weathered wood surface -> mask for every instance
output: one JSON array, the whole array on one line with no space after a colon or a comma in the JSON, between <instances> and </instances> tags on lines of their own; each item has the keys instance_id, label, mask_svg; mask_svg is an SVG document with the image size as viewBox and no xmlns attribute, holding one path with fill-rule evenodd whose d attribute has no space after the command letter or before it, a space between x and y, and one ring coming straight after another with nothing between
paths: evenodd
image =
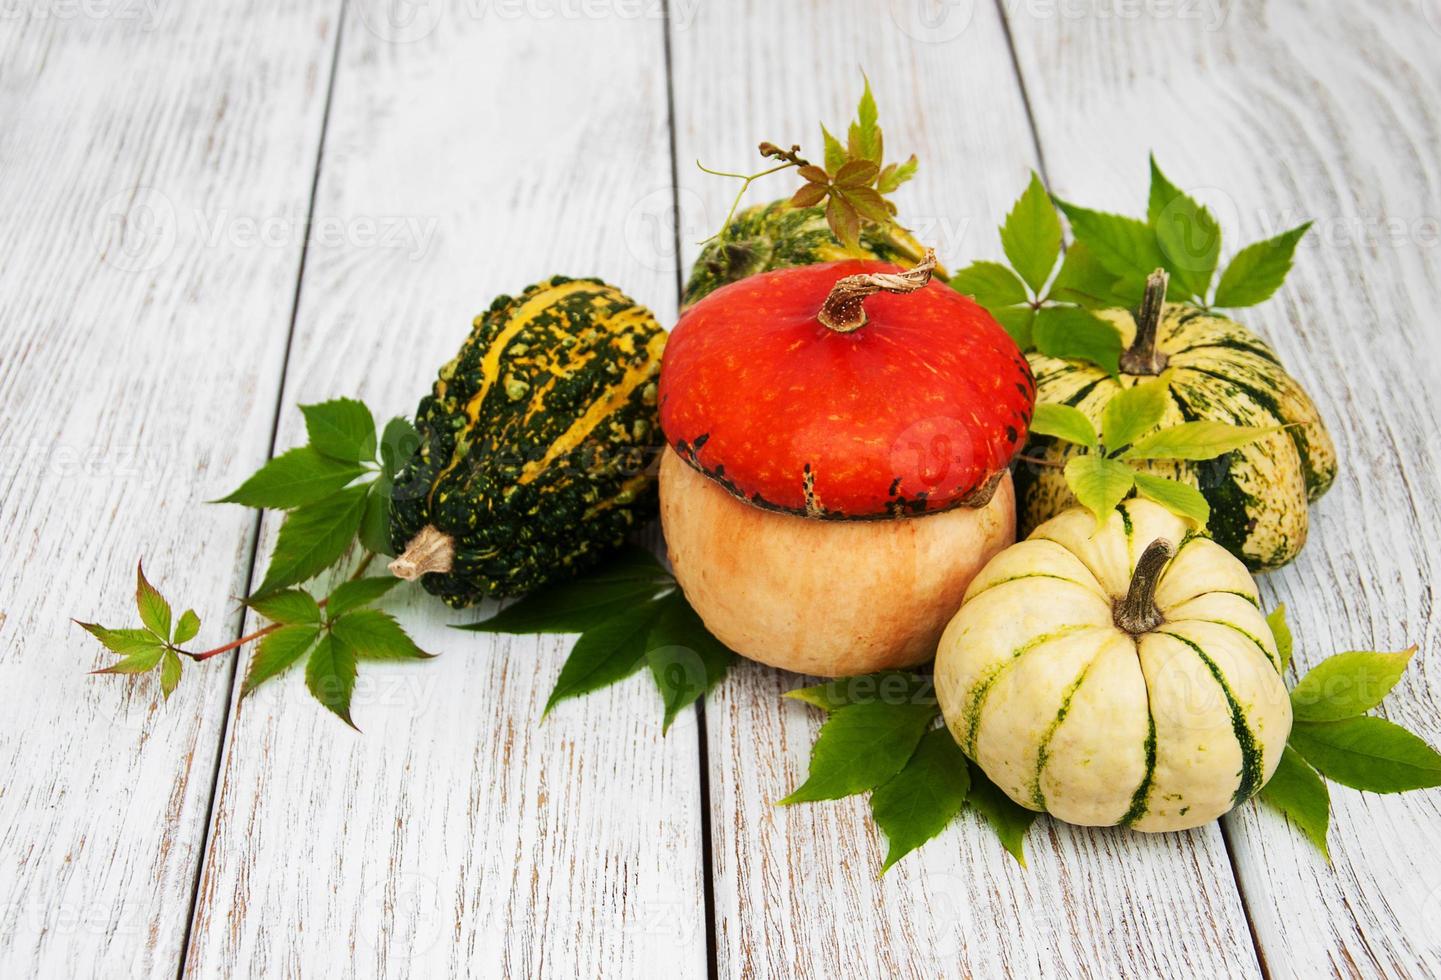
<instances>
[{"instance_id":1,"label":"weathered wood surface","mask_svg":"<svg viewBox=\"0 0 1441 980\"><path fill-rule=\"evenodd\" d=\"M1100 24L1014 14L1010 25L1054 190L1063 196L1133 214L1143 210L1147 152L1153 150L1171 178L1212 206L1233 238L1224 253L1309 219L1315 222L1281 294L1239 317L1263 333L1314 397L1336 440L1343 467L1335 487L1313 510L1312 540L1294 565L1261 579L1267 599L1286 602L1298 643L1295 664L1302 671L1340 650L1422 648L1384 712L1436 745L1441 739L1435 662L1440 624L1432 593L1441 565L1432 537L1441 526L1441 469L1434 443L1441 410L1435 390L1441 347L1433 312L1441 302L1441 168L1435 149L1441 145L1441 18L1408 3L1348 7L1319 3L1233 4L1199 18L1151 16ZM1251 805L1226 818L1227 835L1265 968L1272 977L1436 975L1441 969L1441 855L1434 840L1441 821L1441 791L1375 797L1334 786L1330 868L1283 818Z\"/></svg>"},{"instance_id":2,"label":"weathered wood surface","mask_svg":"<svg viewBox=\"0 0 1441 980\"><path fill-rule=\"evenodd\" d=\"M0 973L19 975L243 975L994 976L1426 976L1441 972L1441 861L1436 857L1437 792L1378 798L1336 789L1330 868L1280 817L1249 806L1218 827L1159 838L1038 823L1023 871L970 814L877 882L884 847L859 800L779 809L771 804L803 777L818 718L779 695L802 679L747 665L662 739L657 699L642 678L536 719L570 642L564 638L486 638L445 628L467 618L418 597L389 604L441 658L426 665L362 668L354 735L313 704L294 675L236 705L228 668L192 668L167 706L152 683L84 677L109 659L66 618L128 619L130 563L142 553L164 590L207 616L203 639L234 637L241 617L216 601L251 582L253 513L201 505L257 466L269 449L301 440L296 402L354 393L386 413L408 413L488 298L556 272L607 277L672 321L677 268L719 224L734 188L692 166L748 167L758 139L817 144L817 119L842 123L868 70L894 156L919 153L921 173L899 196L909 224L953 266L1000 253L994 228L1040 157L1058 193L1126 212L1142 208L1147 149L1247 242L1312 217L1318 223L1282 296L1249 314L1317 398L1343 453L1342 479L1316 510L1312 546L1264 587L1292 610L1302 668L1341 648L1423 646L1387 713L1439 743L1434 656L1438 453L1438 263L1441 14L1394 1L1354 11L1319 3L1148 5L846 3L816 6L672 1L668 33L654 5L349 4L321 3L63 7L35 0L0 19L0 544L19 573L0 581ZM300 267L317 158L320 170L303 276ZM276 529L261 526L262 567ZM752 200L785 193L774 178Z\"/></svg>"},{"instance_id":3,"label":"weathered wood surface","mask_svg":"<svg viewBox=\"0 0 1441 980\"><path fill-rule=\"evenodd\" d=\"M301 249L296 237L308 207L337 10L331 2L264 3L227 0L196 6L8 4L0 17L0 551L7 565L0 593L0 976L174 976L188 925L230 680L227 670L194 671L167 705L154 683L85 675L115 659L69 621L72 616L114 624L134 621L133 576L137 557L172 599L196 602L205 618L201 641L233 639L238 623L226 598L244 589L256 523L254 512L201 505L221 489L217 478L259 464L268 451ZM269 219L283 232L270 243L256 239L254 224Z\"/></svg>"},{"instance_id":4,"label":"weathered wood surface","mask_svg":"<svg viewBox=\"0 0 1441 980\"><path fill-rule=\"evenodd\" d=\"M452 631L447 625L481 618L418 596L389 604L440 659L421 665L363 666L354 709L360 736L315 705L296 670L237 706L230 724L187 972L196 976L310 976L340 962L362 976L704 976L707 965L697 733L692 710L662 738L660 702L646 676L540 716L572 638L494 637ZM601 275L672 320L676 303L663 26L659 19L467 18L462 7L397 34L351 7L345 21L315 210L316 223L351 229L368 221L396 236L313 243L307 258L281 416L280 446L304 441L296 404L349 393L390 414L410 413L491 299L553 274ZM267 518L264 556L276 526Z\"/></svg>"}]
</instances>

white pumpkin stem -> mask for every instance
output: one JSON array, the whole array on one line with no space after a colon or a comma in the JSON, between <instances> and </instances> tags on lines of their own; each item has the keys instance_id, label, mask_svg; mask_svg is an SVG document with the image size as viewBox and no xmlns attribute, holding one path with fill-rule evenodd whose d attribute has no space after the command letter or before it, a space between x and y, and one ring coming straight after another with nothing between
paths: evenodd
<instances>
[{"instance_id":1,"label":"white pumpkin stem","mask_svg":"<svg viewBox=\"0 0 1441 980\"><path fill-rule=\"evenodd\" d=\"M404 553L389 564L389 569L394 576L406 581L415 581L429 573L447 573L452 569L454 558L454 538L431 525L426 525L409 543Z\"/></svg>"},{"instance_id":2,"label":"white pumpkin stem","mask_svg":"<svg viewBox=\"0 0 1441 980\"><path fill-rule=\"evenodd\" d=\"M1158 268L1148 277L1142 301L1136 315L1136 334L1133 343L1120 357L1120 366L1123 372L1135 375L1160 375L1165 369L1169 360L1168 355L1156 348L1158 328L1168 283L1168 275L1164 269Z\"/></svg>"},{"instance_id":3,"label":"white pumpkin stem","mask_svg":"<svg viewBox=\"0 0 1441 980\"><path fill-rule=\"evenodd\" d=\"M1127 595L1115 603L1114 620L1119 628L1134 636L1152 631L1164 622L1164 617L1155 603L1155 593L1162 571L1175 554L1175 550L1171 543L1164 539L1156 539L1145 549L1138 562L1132 577Z\"/></svg>"},{"instance_id":4,"label":"white pumpkin stem","mask_svg":"<svg viewBox=\"0 0 1441 980\"><path fill-rule=\"evenodd\" d=\"M854 332L866 324L868 318L863 303L865 298L877 292L904 294L916 291L928 284L937 262L934 250L928 249L918 265L903 273L875 273L846 276L836 282L817 316L818 320L829 329L841 333Z\"/></svg>"}]
</instances>

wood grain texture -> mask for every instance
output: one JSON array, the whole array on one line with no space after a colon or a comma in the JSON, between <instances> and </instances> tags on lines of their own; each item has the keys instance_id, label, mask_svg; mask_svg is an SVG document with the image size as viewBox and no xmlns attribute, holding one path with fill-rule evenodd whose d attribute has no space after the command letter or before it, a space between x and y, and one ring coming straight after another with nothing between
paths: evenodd
<instances>
[{"instance_id":1,"label":"wood grain texture","mask_svg":"<svg viewBox=\"0 0 1441 980\"><path fill-rule=\"evenodd\" d=\"M69 621L71 615L119 626L135 623L134 572L137 557L172 600L196 603L206 623L198 642L229 640L238 625L224 597L242 590L256 524L251 511L201 505L224 491L223 477L260 464L268 448L301 247L290 237L268 244L245 238L240 222L272 219L295 228L308 204L333 41L334 3L228 0L200 5L10 5L0 20L0 478L0 549L10 569L0 584L0 976L174 976L190 912L230 680L228 670L192 671L167 705L153 676L135 680L86 675L115 659Z\"/></svg>"},{"instance_id":2,"label":"wood grain texture","mask_svg":"<svg viewBox=\"0 0 1441 980\"><path fill-rule=\"evenodd\" d=\"M1441 523L1435 434L1441 414L1435 388L1441 349L1433 313L1441 299L1439 262L1441 106L1441 15L1413 4L1387 1L1358 8L1298 2L1231 5L1195 19L1173 17L1068 21L1013 12L1010 24L1055 190L1067 198L1135 214L1143 210L1147 151L1153 148L1172 180L1214 207L1234 248L1312 218L1316 222L1282 294L1238 318L1260 330L1311 393L1337 441L1342 467L1336 486L1312 511L1312 540L1295 564L1262 580L1266 599L1286 602L1298 643L1296 663L1302 671L1340 650L1422 648L1384 712L1433 743L1441 743L1436 666L1439 623L1433 592L1441 565L1433 537ZM1283 819L1253 804L1225 821L1243 891L1269 976L1426 976L1441 973L1441 863L1434 832L1441 820L1441 790L1377 797L1334 787L1330 868Z\"/></svg>"},{"instance_id":3,"label":"wood grain texture","mask_svg":"<svg viewBox=\"0 0 1441 980\"><path fill-rule=\"evenodd\" d=\"M492 638L448 629L494 610L453 613L419 592L388 604L439 659L427 664L362 668L353 714L365 734L356 735L315 704L294 671L234 708L187 973L196 976L311 976L335 969L356 976L702 976L706 970L697 731L691 711L662 739L660 700L645 676L556 709L542 725L540 713L572 641L565 637ZM307 260L284 401L280 446L304 439L296 404L348 392L389 413L410 413L492 298L555 273L603 276L669 319L675 312L663 25L654 17L468 16L462 4L393 35L371 4L347 12L316 206L316 221L350 229L369 221L400 236L394 248L352 237L313 245Z\"/></svg>"},{"instance_id":4,"label":"wood grain texture","mask_svg":"<svg viewBox=\"0 0 1441 980\"><path fill-rule=\"evenodd\" d=\"M804 680L747 664L710 698L707 709L718 973L727 977L778 976L1255 976L1258 967L1219 827L1161 838L1040 823L1029 837L1030 869L1020 868L971 814L876 881L885 851L862 799L778 809L771 804L803 779L819 721L816 711L779 697ZM749 170L760 138L816 150L819 119L835 128L851 117L863 66L877 94L888 153L898 159L915 150L922 160L918 178L897 195L902 218L952 266L999 254L997 226L1035 163L1031 132L999 19L987 4L944 7L922 4L799 6L737 3L704 5L672 30L683 256L693 260L696 242L718 228L735 186L690 169L696 156L714 168ZM793 188L783 177L753 189L751 200L766 201Z\"/></svg>"}]
</instances>

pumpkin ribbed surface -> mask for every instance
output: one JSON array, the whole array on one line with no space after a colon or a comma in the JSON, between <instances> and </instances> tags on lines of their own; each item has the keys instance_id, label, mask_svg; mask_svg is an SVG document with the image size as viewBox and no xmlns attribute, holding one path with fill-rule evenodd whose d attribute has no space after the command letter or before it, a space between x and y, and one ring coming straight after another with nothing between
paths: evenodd
<instances>
[{"instance_id":1,"label":"pumpkin ribbed surface","mask_svg":"<svg viewBox=\"0 0 1441 980\"><path fill-rule=\"evenodd\" d=\"M1157 329L1157 348L1170 357L1165 374L1172 395L1162 426L1203 419L1252 426L1290 426L1217 459L1199 462L1150 462L1142 465L1157 475L1175 478L1201 490L1211 507L1210 534L1254 570L1269 570L1288 563L1300 552L1309 531L1308 503L1322 495L1334 479L1337 464L1334 446L1311 399L1262 340L1238 323L1187 305L1166 304ZM1116 380L1094 365L1031 354L1039 402L1073 405L1089 416L1099 429L1104 407L1117 390L1153 379L1124 373ZM1060 469L1027 466L1016 474L1022 535L1076 503ZM1053 439L1033 436L1030 454L1062 462L1078 449ZM1116 326L1129 345L1137 329L1130 313L1104 310L1101 314Z\"/></svg>"},{"instance_id":2,"label":"pumpkin ribbed surface","mask_svg":"<svg viewBox=\"0 0 1441 980\"><path fill-rule=\"evenodd\" d=\"M905 266L914 265L925 253L924 247L908 232L893 226L882 227L869 221L861 227L859 250L846 248L832 235L822 207L795 208L784 199L750 207L738 213L721 233L704 247L694 264L683 295L682 307L687 307L722 286L749 276L777 269L854 258L882 260ZM944 270L937 270L933 277L944 281L947 277Z\"/></svg>"},{"instance_id":3,"label":"pumpkin ribbed surface","mask_svg":"<svg viewBox=\"0 0 1441 980\"><path fill-rule=\"evenodd\" d=\"M557 277L532 286L516 297L501 296L474 323L472 333L417 409L416 425L421 437L420 450L395 480L391 542L400 549L427 524L454 538L454 563L449 572L426 575L423 586L459 607L489 596L512 596L587 568L656 511L656 492L650 467L661 444L656 416L656 381L666 336L649 311L600 280Z\"/></svg>"},{"instance_id":4,"label":"pumpkin ribbed surface","mask_svg":"<svg viewBox=\"0 0 1441 980\"><path fill-rule=\"evenodd\" d=\"M1177 830L1206 823L1253 795L1273 774L1290 733L1291 711L1275 641L1260 608L1254 580L1239 560L1157 504L1132 499L1119 506L1099 532L1093 515L1077 507L1042 525L1031 537L999 554L972 581L962 608L941 638L936 665L936 689L948 726L962 749L1018 804L1084 825L1124 824L1143 831ZM1135 635L1120 627L1118 613L1144 551L1158 539L1169 542L1175 554L1162 569L1153 597L1159 620Z\"/></svg>"}]
</instances>

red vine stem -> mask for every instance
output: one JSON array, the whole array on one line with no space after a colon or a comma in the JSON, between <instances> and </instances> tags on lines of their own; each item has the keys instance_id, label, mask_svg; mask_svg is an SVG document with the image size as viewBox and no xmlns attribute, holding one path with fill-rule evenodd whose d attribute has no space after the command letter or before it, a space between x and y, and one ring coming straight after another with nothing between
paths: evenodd
<instances>
[{"instance_id":1,"label":"red vine stem","mask_svg":"<svg viewBox=\"0 0 1441 980\"><path fill-rule=\"evenodd\" d=\"M197 662L202 662L213 657L232 651L248 643L265 637L282 628L284 624L274 623L266 627L241 637L220 647L197 653L186 651L177 651ZM355 581L361 577L375 558L375 553L367 551L365 556L346 581ZM328 604L329 598L318 600L317 606L323 608Z\"/></svg>"}]
</instances>

